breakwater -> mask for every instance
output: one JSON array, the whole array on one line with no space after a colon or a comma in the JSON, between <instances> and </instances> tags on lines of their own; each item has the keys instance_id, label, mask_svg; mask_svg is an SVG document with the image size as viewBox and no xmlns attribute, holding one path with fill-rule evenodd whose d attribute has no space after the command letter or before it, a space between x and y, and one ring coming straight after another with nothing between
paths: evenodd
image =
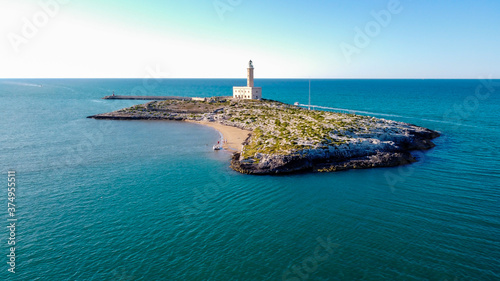
<instances>
[{"instance_id":1,"label":"breakwater","mask_svg":"<svg viewBox=\"0 0 500 281\"><path fill-rule=\"evenodd\" d=\"M109 95L111 96L106 96L101 99L107 99L128 100L182 100L186 101L194 99L190 97L169 96L135 96L115 95Z\"/></svg>"}]
</instances>

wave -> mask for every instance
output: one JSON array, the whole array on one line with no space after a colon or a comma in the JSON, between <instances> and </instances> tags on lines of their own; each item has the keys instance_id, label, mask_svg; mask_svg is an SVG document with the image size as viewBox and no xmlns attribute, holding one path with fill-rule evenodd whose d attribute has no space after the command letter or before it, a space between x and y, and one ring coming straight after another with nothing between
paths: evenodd
<instances>
[{"instance_id":1,"label":"wave","mask_svg":"<svg viewBox=\"0 0 500 281\"><path fill-rule=\"evenodd\" d=\"M43 87L43 85L41 84L28 83L22 82L15 82L7 81L3 81L1 82L0 83L2 84L6 84L22 86L33 87Z\"/></svg>"},{"instance_id":2,"label":"wave","mask_svg":"<svg viewBox=\"0 0 500 281\"><path fill-rule=\"evenodd\" d=\"M453 122L449 121L439 120L423 118L407 116L398 115L396 114L392 114L373 112L357 110L346 109L342 108L337 108L329 107L314 105L310 105L310 107L315 108L325 109L343 112L351 113L359 113L363 114L380 116L393 117L410 119L414 119L431 122L450 124L456 126L477 127L479 126L477 126L469 125L461 123ZM298 106L307 107L309 107L309 105L299 104L298 105Z\"/></svg>"}]
</instances>

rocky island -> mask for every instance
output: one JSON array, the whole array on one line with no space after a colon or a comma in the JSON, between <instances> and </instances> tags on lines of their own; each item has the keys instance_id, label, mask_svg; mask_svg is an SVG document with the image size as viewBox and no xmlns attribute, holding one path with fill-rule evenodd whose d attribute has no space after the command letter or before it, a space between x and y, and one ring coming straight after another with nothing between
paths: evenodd
<instances>
[{"instance_id":1,"label":"rocky island","mask_svg":"<svg viewBox=\"0 0 500 281\"><path fill-rule=\"evenodd\" d=\"M256 100L234 99L227 97L212 97L214 98L200 99L154 101L111 112L87 117L97 119L136 120L166 120L201 121L248 130L248 136L243 142L241 148L232 155L231 168L239 172L249 174L276 174L309 171L325 172L364 168L396 166L411 163L417 161L409 151L430 149L435 146L431 140L439 136L438 132L410 124L366 116L305 109L292 105L270 100Z\"/></svg>"}]
</instances>

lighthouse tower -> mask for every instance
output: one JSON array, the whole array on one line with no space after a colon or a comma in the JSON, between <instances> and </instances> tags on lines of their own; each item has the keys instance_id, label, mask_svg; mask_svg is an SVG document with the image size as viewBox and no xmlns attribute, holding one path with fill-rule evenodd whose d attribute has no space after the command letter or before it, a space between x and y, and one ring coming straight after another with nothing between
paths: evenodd
<instances>
[{"instance_id":1,"label":"lighthouse tower","mask_svg":"<svg viewBox=\"0 0 500 281\"><path fill-rule=\"evenodd\" d=\"M249 65L247 69L247 87L253 87L254 85L254 69L252 61L250 59L249 64Z\"/></svg>"},{"instance_id":2,"label":"lighthouse tower","mask_svg":"<svg viewBox=\"0 0 500 281\"><path fill-rule=\"evenodd\" d=\"M255 99L259 100L262 99L262 88L260 87L254 87L254 70L253 63L250 59L247 70L247 86L245 87L233 87L233 98L236 99Z\"/></svg>"}]
</instances>

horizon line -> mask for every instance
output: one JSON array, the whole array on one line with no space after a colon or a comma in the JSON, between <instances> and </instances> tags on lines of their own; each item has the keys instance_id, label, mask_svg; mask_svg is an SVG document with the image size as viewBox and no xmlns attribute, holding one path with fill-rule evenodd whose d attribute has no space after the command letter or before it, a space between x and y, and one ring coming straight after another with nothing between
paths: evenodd
<instances>
[{"instance_id":1,"label":"horizon line","mask_svg":"<svg viewBox=\"0 0 500 281\"><path fill-rule=\"evenodd\" d=\"M290 80L470 80L485 79L484 77L468 78L320 78L304 77L292 78L276 77L271 78L255 78L255 80L277 79ZM28 77L30 78L22 77L14 77L10 78L0 78L0 80L17 79L75 79L213 79L239 79L246 80L246 78L215 78L199 77L195 78L193 77L189 78L183 77L164 77L160 78L136 77L76 77ZM491 78L487 77L487 79L500 80L500 78Z\"/></svg>"}]
</instances>

